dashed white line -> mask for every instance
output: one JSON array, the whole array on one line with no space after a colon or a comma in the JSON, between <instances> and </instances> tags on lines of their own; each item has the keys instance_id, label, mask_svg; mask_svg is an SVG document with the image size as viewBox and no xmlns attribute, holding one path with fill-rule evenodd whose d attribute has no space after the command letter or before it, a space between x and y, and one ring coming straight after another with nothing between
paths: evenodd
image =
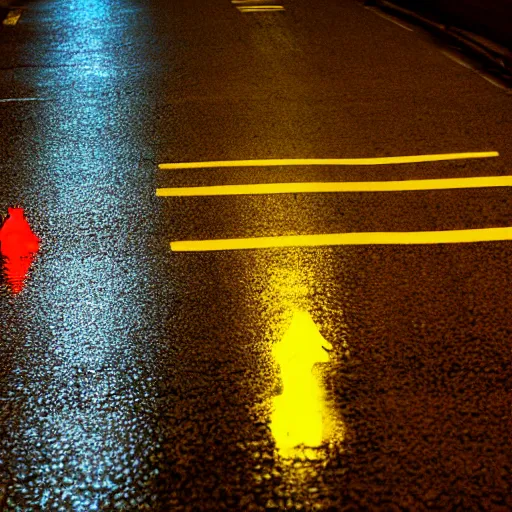
<instances>
[{"instance_id":1,"label":"dashed white line","mask_svg":"<svg viewBox=\"0 0 512 512\"><path fill-rule=\"evenodd\" d=\"M448 51L443 50L442 53L444 55L451 60L464 67L467 69L471 69L474 70L474 68L469 64L457 56L452 53Z\"/></svg>"},{"instance_id":2,"label":"dashed white line","mask_svg":"<svg viewBox=\"0 0 512 512\"><path fill-rule=\"evenodd\" d=\"M503 90L505 90L509 91L510 89L509 87L502 83L498 80L492 77L482 73L479 73L480 76L488 82L497 87Z\"/></svg>"},{"instance_id":3,"label":"dashed white line","mask_svg":"<svg viewBox=\"0 0 512 512\"><path fill-rule=\"evenodd\" d=\"M464 60L464 58L459 56L453 52L444 49L441 53L451 60L465 68L470 70L474 72L482 78L490 83L495 86L503 90L510 90L510 87L503 83L498 79L493 77L474 66L471 62Z\"/></svg>"},{"instance_id":4,"label":"dashed white line","mask_svg":"<svg viewBox=\"0 0 512 512\"><path fill-rule=\"evenodd\" d=\"M46 98L28 97L26 98L8 98L0 99L0 103L18 102L35 101L45 101L49 100Z\"/></svg>"},{"instance_id":5,"label":"dashed white line","mask_svg":"<svg viewBox=\"0 0 512 512\"><path fill-rule=\"evenodd\" d=\"M367 9L371 11L380 17L387 20L404 29L411 32L415 31L411 28L407 26L402 24L398 21L391 17L383 13L378 10L370 8Z\"/></svg>"}]
</instances>

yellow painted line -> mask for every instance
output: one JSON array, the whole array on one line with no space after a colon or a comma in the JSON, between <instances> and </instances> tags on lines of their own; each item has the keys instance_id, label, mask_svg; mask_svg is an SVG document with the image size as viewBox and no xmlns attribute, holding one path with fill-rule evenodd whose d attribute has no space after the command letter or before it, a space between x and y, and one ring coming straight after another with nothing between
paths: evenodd
<instances>
[{"instance_id":1,"label":"yellow painted line","mask_svg":"<svg viewBox=\"0 0 512 512\"><path fill-rule=\"evenodd\" d=\"M251 7L237 7L237 9L241 12L259 12L278 11L283 11L285 7L281 6L253 6Z\"/></svg>"},{"instance_id":2,"label":"yellow painted line","mask_svg":"<svg viewBox=\"0 0 512 512\"><path fill-rule=\"evenodd\" d=\"M266 5L265 2L267 0L232 0L232 2L231 3L235 5L239 5L243 7L256 7L259 5Z\"/></svg>"},{"instance_id":3,"label":"yellow painted line","mask_svg":"<svg viewBox=\"0 0 512 512\"><path fill-rule=\"evenodd\" d=\"M6 17L3 21L3 25L11 26L15 26L20 18L22 13L22 9L13 9L8 12L8 13Z\"/></svg>"},{"instance_id":4,"label":"yellow painted line","mask_svg":"<svg viewBox=\"0 0 512 512\"><path fill-rule=\"evenodd\" d=\"M424 155L389 157L346 159L273 159L251 160L214 161L196 162L174 163L166 163L158 165L160 169L190 169L220 167L246 167L255 166L259 167L280 166L329 165L343 166L356 165L381 165L414 163L453 160L499 157L499 152L491 151L493 152L478 152Z\"/></svg>"},{"instance_id":5,"label":"yellow painted line","mask_svg":"<svg viewBox=\"0 0 512 512\"><path fill-rule=\"evenodd\" d=\"M283 9L283 6L277 5L254 5L250 6L240 6L236 8L241 9L252 9L256 10L271 9L269 10L276 9Z\"/></svg>"},{"instance_id":6,"label":"yellow painted line","mask_svg":"<svg viewBox=\"0 0 512 512\"><path fill-rule=\"evenodd\" d=\"M248 195L298 193L360 192L387 192L433 190L460 189L495 187L512 187L512 176L494 176L486 177L414 180L367 182L317 182L295 183L280 183L191 187L160 188L156 189L156 195L164 197L208 196Z\"/></svg>"},{"instance_id":7,"label":"yellow painted line","mask_svg":"<svg viewBox=\"0 0 512 512\"><path fill-rule=\"evenodd\" d=\"M512 227L496 228L440 231L400 232L369 232L287 236L248 238L187 241L173 241L170 245L173 252L194 252L217 251L295 247L336 246L359 245L406 245L429 244L466 243L476 242L505 241L512 241Z\"/></svg>"}]
</instances>

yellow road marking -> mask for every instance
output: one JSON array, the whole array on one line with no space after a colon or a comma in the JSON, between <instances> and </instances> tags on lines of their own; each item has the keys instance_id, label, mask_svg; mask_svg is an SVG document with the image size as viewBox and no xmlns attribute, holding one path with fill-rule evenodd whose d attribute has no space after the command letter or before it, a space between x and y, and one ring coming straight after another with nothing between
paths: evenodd
<instances>
[{"instance_id":1,"label":"yellow road marking","mask_svg":"<svg viewBox=\"0 0 512 512\"><path fill-rule=\"evenodd\" d=\"M206 240L188 241L175 241L170 244L172 252L181 252L226 251L233 250L292 247L334 246L345 245L393 245L426 244L467 243L473 242L506 241L512 240L512 227L497 228L439 231L401 232L367 232L288 236Z\"/></svg>"},{"instance_id":2,"label":"yellow road marking","mask_svg":"<svg viewBox=\"0 0 512 512\"><path fill-rule=\"evenodd\" d=\"M13 9L8 12L8 13L6 17L3 21L3 25L13 26L16 25L21 16L22 12L22 9Z\"/></svg>"},{"instance_id":3,"label":"yellow road marking","mask_svg":"<svg viewBox=\"0 0 512 512\"><path fill-rule=\"evenodd\" d=\"M356 165L377 165L415 163L451 160L467 159L488 158L500 156L498 152L493 151L491 152L476 152L444 154L389 157L346 159L274 159L252 160L214 161L197 162L175 163L166 163L158 165L160 169L190 169L220 167L233 167L256 166L260 167L277 166L329 165L343 166Z\"/></svg>"},{"instance_id":4,"label":"yellow road marking","mask_svg":"<svg viewBox=\"0 0 512 512\"><path fill-rule=\"evenodd\" d=\"M241 12L259 12L276 11L280 11L284 10L284 6L252 6L250 7L237 7L237 9Z\"/></svg>"},{"instance_id":5,"label":"yellow road marking","mask_svg":"<svg viewBox=\"0 0 512 512\"><path fill-rule=\"evenodd\" d=\"M240 6L236 8L241 9L247 9L262 10L271 9L269 10L276 9L283 9L283 6L277 5L254 5L250 6Z\"/></svg>"},{"instance_id":6,"label":"yellow road marking","mask_svg":"<svg viewBox=\"0 0 512 512\"><path fill-rule=\"evenodd\" d=\"M159 188L155 191L157 196L169 196L173 197L192 196L258 195L267 194L304 193L351 192L385 192L431 190L495 187L512 187L512 176L494 176L487 177L414 180L367 182L317 182L295 183L280 183L191 187Z\"/></svg>"}]
</instances>

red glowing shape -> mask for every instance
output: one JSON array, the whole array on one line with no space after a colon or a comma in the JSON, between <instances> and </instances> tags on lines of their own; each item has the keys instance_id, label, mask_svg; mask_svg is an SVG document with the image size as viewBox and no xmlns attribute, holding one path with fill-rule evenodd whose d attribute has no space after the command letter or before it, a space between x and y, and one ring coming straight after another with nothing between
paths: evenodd
<instances>
[{"instance_id":1,"label":"red glowing shape","mask_svg":"<svg viewBox=\"0 0 512 512\"><path fill-rule=\"evenodd\" d=\"M8 208L8 216L0 229L0 252L4 259L4 273L7 283L10 287L13 293L19 293L22 289L30 266L39 248L39 239L32 231L24 215L23 208Z\"/></svg>"}]
</instances>

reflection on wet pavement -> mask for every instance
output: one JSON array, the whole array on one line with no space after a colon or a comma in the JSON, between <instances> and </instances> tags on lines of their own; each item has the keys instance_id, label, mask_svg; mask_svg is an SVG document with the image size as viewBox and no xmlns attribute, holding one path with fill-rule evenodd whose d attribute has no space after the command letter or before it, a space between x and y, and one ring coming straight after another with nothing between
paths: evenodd
<instances>
[{"instance_id":1,"label":"reflection on wet pavement","mask_svg":"<svg viewBox=\"0 0 512 512\"><path fill-rule=\"evenodd\" d=\"M45 242L33 268L33 278L9 313L16 321L17 329L10 329L14 354L10 379L2 395L15 410L1 449L7 452L8 475L0 479L8 483L8 510L72 510L76 512L121 509L149 509L154 498L150 483L159 471L149 461L157 449L152 422L152 389L155 377L149 369L155 344L148 343L145 289L148 273L140 273L136 243L127 244L128 236L136 233L138 242L144 240L129 211L139 190L137 181L142 175L133 176L139 157L132 148L140 148L140 129L132 117L139 104L125 93L127 69L134 87L141 75L132 49L119 51L121 41L131 33L139 16L138 8L105 0L58 1L40 4L25 17L38 34L33 54L39 65L30 72L38 95L55 97L56 101L39 104L34 137L40 141L36 164L23 163L32 168L22 194L34 217L34 228Z\"/></svg>"},{"instance_id":2,"label":"reflection on wet pavement","mask_svg":"<svg viewBox=\"0 0 512 512\"><path fill-rule=\"evenodd\" d=\"M33 261L35 255L39 249L39 239L32 231L22 208L9 208L7 217L0 229L0 252L4 260L4 266L3 270L6 281L12 292L16 294L22 290L30 267Z\"/></svg>"},{"instance_id":3,"label":"reflection on wet pavement","mask_svg":"<svg viewBox=\"0 0 512 512\"><path fill-rule=\"evenodd\" d=\"M308 510L320 505L317 498L330 492L325 484L323 475L326 465L343 453L346 428L342 415L333 406L332 386L327 388L334 367L339 366L340 352L348 350L348 334L345 330L342 309L328 310L318 289L323 280L333 272L333 259L320 254L306 255L296 249L270 258L260 255L252 261L252 267L248 272L252 295L258 298L257 310L267 334L265 338L273 370L266 380L271 397L255 409L260 422L265 422L271 446L258 446L261 456L254 467L256 491L260 492L264 510ZM272 478L264 485L270 466ZM266 496L267 489L273 491ZM311 265L313 256L316 264Z\"/></svg>"},{"instance_id":4,"label":"reflection on wet pavement","mask_svg":"<svg viewBox=\"0 0 512 512\"><path fill-rule=\"evenodd\" d=\"M390 124L379 124L379 116L392 110L387 87L366 64L367 82L353 82L354 61L332 70L341 80L332 80L316 69L336 62L304 51L321 33L310 23L293 28L293 19L255 26L234 25L221 2L134 2L127 0L43 0L31 4L18 27L23 33L16 80L27 83L25 96L52 100L5 102L14 124L0 123L0 132L11 156L1 168L9 180L0 182L3 214L9 205L23 204L31 227L42 242L21 294L0 286L0 510L16 512L172 511L363 510L511 510L509 414L510 406L510 245L287 248L272 250L176 254L169 251L168 240L329 232L367 230L398 222L444 227L439 220L464 204L475 222L497 226L508 205L504 190L475 193L419 194L406 200L391 193L385 202L376 194L323 197L297 195L155 200L156 162L250 158L350 151L407 155L408 137L394 147L386 145L397 134L410 134L419 151L430 137L417 129L417 117L397 128L413 105L405 96ZM257 171L185 173L181 185L255 181ZM429 99L434 114L464 111L467 104ZM428 169L438 177L451 170L470 176L475 169L452 167ZM386 92L371 99L356 92L362 85L374 92L375 82ZM337 49L347 56L357 50L349 35ZM386 68L378 53L373 61L382 77ZM352 6L352 0L333 0L324 6ZM497 132L482 118L490 143ZM338 18L329 16L334 35L340 33ZM368 139L370 125L377 130L378 145ZM278 54L281 41L298 47ZM357 179L382 179L366 170ZM395 94L404 75L397 69ZM496 223L483 205L497 210ZM392 179L406 180L410 167ZM316 176L305 168L301 180ZM472 94L480 113L485 105ZM458 131L448 122L446 136ZM447 197L456 205L443 209ZM348 95L331 97L330 89Z\"/></svg>"},{"instance_id":5,"label":"reflection on wet pavement","mask_svg":"<svg viewBox=\"0 0 512 512\"><path fill-rule=\"evenodd\" d=\"M329 359L326 350L332 350L332 345L321 336L309 313L297 310L293 315L291 324L281 342L273 346L273 354L279 366L283 392L273 400L274 410L272 416L271 429L281 456L290 457L304 455L307 459L316 458L315 448L319 447L328 435L324 419L326 416L323 387L317 376L313 372L313 364L318 363L327 363Z\"/></svg>"}]
</instances>

